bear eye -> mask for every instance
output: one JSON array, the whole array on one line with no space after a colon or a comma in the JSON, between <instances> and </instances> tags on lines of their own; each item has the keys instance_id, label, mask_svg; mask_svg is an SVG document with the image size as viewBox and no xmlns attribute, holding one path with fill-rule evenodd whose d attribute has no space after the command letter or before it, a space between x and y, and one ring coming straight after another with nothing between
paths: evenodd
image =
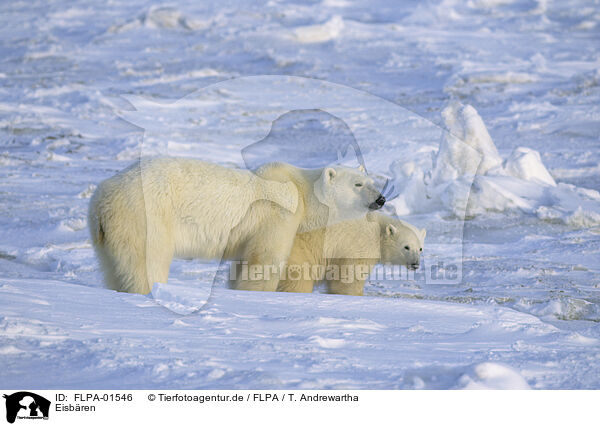
<instances>
[{"instance_id":1,"label":"bear eye","mask_svg":"<svg viewBox=\"0 0 600 426\"><path fill-rule=\"evenodd\" d=\"M407 246L404 246L405 251L406 250L410 250L410 248L407 244Z\"/></svg>"},{"instance_id":2,"label":"bear eye","mask_svg":"<svg viewBox=\"0 0 600 426\"><path fill-rule=\"evenodd\" d=\"M420 252L424 251L423 250L423 248L420 248Z\"/></svg>"},{"instance_id":3,"label":"bear eye","mask_svg":"<svg viewBox=\"0 0 600 426\"><path fill-rule=\"evenodd\" d=\"M356 182L355 187L361 187L364 185L361 183L357 183Z\"/></svg>"}]
</instances>

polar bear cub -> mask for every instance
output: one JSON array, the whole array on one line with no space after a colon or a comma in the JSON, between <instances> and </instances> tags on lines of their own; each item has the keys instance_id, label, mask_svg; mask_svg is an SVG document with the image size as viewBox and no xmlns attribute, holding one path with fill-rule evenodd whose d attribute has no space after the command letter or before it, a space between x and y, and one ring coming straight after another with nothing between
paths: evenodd
<instances>
[{"instance_id":1,"label":"polar bear cub","mask_svg":"<svg viewBox=\"0 0 600 426\"><path fill-rule=\"evenodd\" d=\"M145 294L151 292L154 282L166 283L173 257L225 260L242 260L251 265L280 265L286 262L298 229L304 231L334 223L337 217L364 216L369 210L381 207L385 200L375 188L372 180L361 171L344 167L332 167L321 169L301 169L282 163L265 165L255 172L228 168L198 160L181 158L155 158L142 160L99 184L90 201L88 221L94 248L99 258L107 286L114 290ZM276 290L280 275L275 275L253 282L238 276L233 287L249 290ZM340 206L347 210L343 215L338 214Z\"/></svg>"},{"instance_id":2,"label":"polar bear cub","mask_svg":"<svg viewBox=\"0 0 600 426\"><path fill-rule=\"evenodd\" d=\"M326 281L329 293L355 295L362 295L365 281L376 264L384 263L405 266L409 269L418 269L427 230L417 228L406 222L378 213L373 212L361 218L337 223L328 227L298 234L288 260L287 272L278 285L277 291L298 292L312 292L316 281Z\"/></svg>"}]
</instances>

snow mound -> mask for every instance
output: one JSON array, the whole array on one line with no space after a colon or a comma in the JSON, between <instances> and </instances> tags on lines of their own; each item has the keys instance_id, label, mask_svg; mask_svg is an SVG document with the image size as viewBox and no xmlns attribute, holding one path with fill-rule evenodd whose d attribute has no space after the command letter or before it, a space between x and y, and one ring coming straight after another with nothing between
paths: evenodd
<instances>
[{"instance_id":1,"label":"snow mound","mask_svg":"<svg viewBox=\"0 0 600 426\"><path fill-rule=\"evenodd\" d=\"M517 147L505 160L501 157L482 119L472 106L453 102L443 110L442 114L448 131L444 132L437 152L433 154L431 170L427 170L412 163L404 164L398 161L392 164L390 172L396 182L395 186L404 189L391 203L399 214L408 214L441 211L449 211L458 217L475 216L491 211L521 210L526 213L536 215L542 220L559 221L575 228L586 228L600 225L600 194L596 191L556 182L543 163L539 153L531 148Z\"/></svg>"},{"instance_id":2,"label":"snow mound","mask_svg":"<svg viewBox=\"0 0 600 426\"><path fill-rule=\"evenodd\" d=\"M507 366L500 364L489 362L485 362L473 366L469 371L461 376L458 381L458 387L462 389L471 390L484 390L488 389L501 390L525 390L530 388L527 382L518 372Z\"/></svg>"},{"instance_id":3,"label":"snow mound","mask_svg":"<svg viewBox=\"0 0 600 426\"><path fill-rule=\"evenodd\" d=\"M464 160L472 162L479 160L476 156L470 155L468 159L463 158L457 154L463 154L464 150L459 145L466 144L481 155L478 171L479 174L484 174L490 170L501 166L502 160L482 119L474 108L469 105L464 106L459 103L452 103L442 111L442 115L449 133L442 142L442 146L446 146L449 151L457 155L451 155L449 164L444 163L440 160L446 160L448 157L436 158L436 163L442 171L446 165L454 166L458 165L461 166ZM470 169L463 169L466 173Z\"/></svg>"},{"instance_id":4,"label":"snow mound","mask_svg":"<svg viewBox=\"0 0 600 426\"><path fill-rule=\"evenodd\" d=\"M329 21L321 25L314 25L298 27L294 29L293 34L294 38L297 42L306 44L327 42L336 38L339 36L344 27L344 20L338 15L332 17Z\"/></svg>"},{"instance_id":5,"label":"snow mound","mask_svg":"<svg viewBox=\"0 0 600 426\"><path fill-rule=\"evenodd\" d=\"M155 29L180 30L195 30L204 29L210 25L207 22L186 17L178 10L172 7L160 6L152 6L149 10L133 20L117 25L112 26L108 30L109 33L120 33L140 28Z\"/></svg>"},{"instance_id":6,"label":"snow mound","mask_svg":"<svg viewBox=\"0 0 600 426\"><path fill-rule=\"evenodd\" d=\"M560 297L537 303L521 301L518 306L527 309L527 311L536 316L548 320L556 319L565 320L581 320L600 321L600 307L596 304L583 299L570 297Z\"/></svg>"},{"instance_id":7,"label":"snow mound","mask_svg":"<svg viewBox=\"0 0 600 426\"><path fill-rule=\"evenodd\" d=\"M511 176L527 181L535 182L544 185L556 186L556 183L543 164L540 155L537 151L523 147L519 147L514 150L504 164L504 170Z\"/></svg>"},{"instance_id":8,"label":"snow mound","mask_svg":"<svg viewBox=\"0 0 600 426\"><path fill-rule=\"evenodd\" d=\"M484 73L472 75L466 78L467 83L474 84L489 83L512 84L522 84L536 82L537 78L535 75L528 73L507 71L509 72L495 73Z\"/></svg>"}]
</instances>

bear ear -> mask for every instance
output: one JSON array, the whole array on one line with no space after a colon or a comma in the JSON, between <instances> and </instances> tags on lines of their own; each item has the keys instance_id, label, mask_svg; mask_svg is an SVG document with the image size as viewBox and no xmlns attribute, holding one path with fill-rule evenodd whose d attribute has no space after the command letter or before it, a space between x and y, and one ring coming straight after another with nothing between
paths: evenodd
<instances>
[{"instance_id":1,"label":"bear ear","mask_svg":"<svg viewBox=\"0 0 600 426\"><path fill-rule=\"evenodd\" d=\"M426 229L424 228L420 230L421 238L421 240L424 240L426 235Z\"/></svg>"},{"instance_id":2,"label":"bear ear","mask_svg":"<svg viewBox=\"0 0 600 426\"><path fill-rule=\"evenodd\" d=\"M324 172L323 171L323 175L325 182L331 182L336 175L336 170L332 168L326 168Z\"/></svg>"},{"instance_id":3,"label":"bear ear","mask_svg":"<svg viewBox=\"0 0 600 426\"><path fill-rule=\"evenodd\" d=\"M396 234L397 230L392 224L388 224L386 227L386 233L388 236L392 236Z\"/></svg>"},{"instance_id":4,"label":"bear ear","mask_svg":"<svg viewBox=\"0 0 600 426\"><path fill-rule=\"evenodd\" d=\"M366 169L365 169L364 165L360 164L358 167L358 170L363 173L366 173Z\"/></svg>"}]
</instances>

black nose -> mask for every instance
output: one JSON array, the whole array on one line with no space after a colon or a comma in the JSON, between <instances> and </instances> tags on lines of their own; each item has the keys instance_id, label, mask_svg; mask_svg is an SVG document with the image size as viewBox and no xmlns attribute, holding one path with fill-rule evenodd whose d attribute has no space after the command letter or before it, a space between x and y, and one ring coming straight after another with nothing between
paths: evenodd
<instances>
[{"instance_id":1,"label":"black nose","mask_svg":"<svg viewBox=\"0 0 600 426\"><path fill-rule=\"evenodd\" d=\"M380 194L380 196L372 203L369 206L370 209L375 210L379 209L385 204L386 200L384 196Z\"/></svg>"},{"instance_id":2,"label":"black nose","mask_svg":"<svg viewBox=\"0 0 600 426\"><path fill-rule=\"evenodd\" d=\"M414 270L420 269L419 268L419 263L414 263L410 265L409 269Z\"/></svg>"}]
</instances>

